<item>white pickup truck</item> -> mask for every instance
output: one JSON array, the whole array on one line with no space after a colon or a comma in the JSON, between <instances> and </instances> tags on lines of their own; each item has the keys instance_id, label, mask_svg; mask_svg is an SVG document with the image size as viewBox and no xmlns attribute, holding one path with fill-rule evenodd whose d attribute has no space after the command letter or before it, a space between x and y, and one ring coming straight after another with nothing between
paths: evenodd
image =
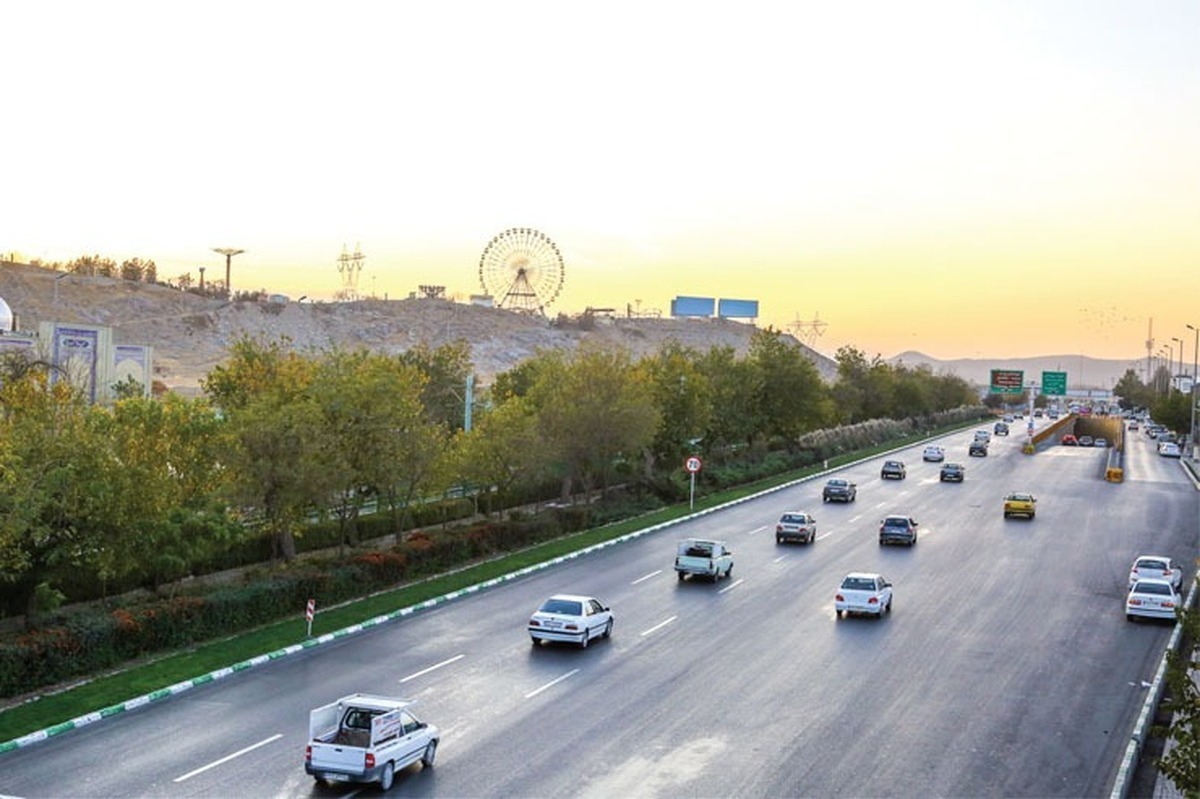
<instances>
[{"instance_id":1,"label":"white pickup truck","mask_svg":"<svg viewBox=\"0 0 1200 799\"><path fill-rule=\"evenodd\" d=\"M707 576L714 581L729 576L733 567L733 559L732 554L724 541L700 539L684 539L678 543L674 567L680 581L689 575Z\"/></svg>"},{"instance_id":2,"label":"white pickup truck","mask_svg":"<svg viewBox=\"0 0 1200 799\"><path fill-rule=\"evenodd\" d=\"M309 743L306 748L305 771L319 783L342 782L370 783L377 781L384 792L391 788L396 772L419 760L427 768L433 765L440 735L438 728L419 720L408 710L411 700L357 693L310 711Z\"/></svg>"}]
</instances>

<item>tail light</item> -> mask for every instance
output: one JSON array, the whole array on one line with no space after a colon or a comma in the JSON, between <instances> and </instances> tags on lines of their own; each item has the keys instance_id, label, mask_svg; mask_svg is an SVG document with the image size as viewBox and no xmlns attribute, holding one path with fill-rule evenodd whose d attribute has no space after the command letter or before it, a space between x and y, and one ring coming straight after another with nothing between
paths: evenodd
<instances>
[{"instance_id":1,"label":"tail light","mask_svg":"<svg viewBox=\"0 0 1200 799\"><path fill-rule=\"evenodd\" d=\"M529 622L529 626L534 627L540 626L540 622L539 621L535 619L531 619Z\"/></svg>"},{"instance_id":2,"label":"tail light","mask_svg":"<svg viewBox=\"0 0 1200 799\"><path fill-rule=\"evenodd\" d=\"M868 604L877 604L879 600L878 597L873 596L868 599Z\"/></svg>"},{"instance_id":3,"label":"tail light","mask_svg":"<svg viewBox=\"0 0 1200 799\"><path fill-rule=\"evenodd\" d=\"M365 769L373 769L375 766L375 756L373 752L368 752L365 756Z\"/></svg>"},{"instance_id":4,"label":"tail light","mask_svg":"<svg viewBox=\"0 0 1200 799\"><path fill-rule=\"evenodd\" d=\"M783 528L781 524L777 524L776 528L776 532L782 532Z\"/></svg>"},{"instance_id":5,"label":"tail light","mask_svg":"<svg viewBox=\"0 0 1200 799\"><path fill-rule=\"evenodd\" d=\"M579 628L577 624L571 623L565 625L565 629L570 630L578 630Z\"/></svg>"},{"instance_id":6,"label":"tail light","mask_svg":"<svg viewBox=\"0 0 1200 799\"><path fill-rule=\"evenodd\" d=\"M1139 606L1143 603L1139 598L1130 598L1127 603L1128 605L1135 606Z\"/></svg>"},{"instance_id":7,"label":"tail light","mask_svg":"<svg viewBox=\"0 0 1200 799\"><path fill-rule=\"evenodd\" d=\"M839 593L835 595L835 601L841 602L845 602L844 596Z\"/></svg>"},{"instance_id":8,"label":"tail light","mask_svg":"<svg viewBox=\"0 0 1200 799\"><path fill-rule=\"evenodd\" d=\"M305 757L306 762L311 763L312 759L312 749L311 744L306 746L306 750Z\"/></svg>"}]
</instances>

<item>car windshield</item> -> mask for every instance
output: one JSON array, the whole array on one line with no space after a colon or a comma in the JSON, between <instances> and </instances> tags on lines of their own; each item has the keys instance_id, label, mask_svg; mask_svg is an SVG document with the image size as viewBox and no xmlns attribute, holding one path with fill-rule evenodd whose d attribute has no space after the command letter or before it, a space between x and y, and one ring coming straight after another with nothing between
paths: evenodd
<instances>
[{"instance_id":1,"label":"car windshield","mask_svg":"<svg viewBox=\"0 0 1200 799\"><path fill-rule=\"evenodd\" d=\"M577 616L582 615L582 603L577 601L552 598L544 602L540 608L540 612L546 613Z\"/></svg>"},{"instance_id":2,"label":"car windshield","mask_svg":"<svg viewBox=\"0 0 1200 799\"><path fill-rule=\"evenodd\" d=\"M832 487L843 487L846 485L846 481L838 479L833 479L828 481L828 485Z\"/></svg>"},{"instance_id":3,"label":"car windshield","mask_svg":"<svg viewBox=\"0 0 1200 799\"><path fill-rule=\"evenodd\" d=\"M1142 594L1171 595L1171 590L1169 584L1162 582L1154 582L1142 581L1135 584L1134 592Z\"/></svg>"},{"instance_id":4,"label":"car windshield","mask_svg":"<svg viewBox=\"0 0 1200 799\"><path fill-rule=\"evenodd\" d=\"M783 516L781 521L787 523L802 524L805 520L802 515L791 514L787 514Z\"/></svg>"},{"instance_id":5,"label":"car windshield","mask_svg":"<svg viewBox=\"0 0 1200 799\"><path fill-rule=\"evenodd\" d=\"M846 577L843 581L841 588L848 590L874 590L875 586L874 580L870 578L860 577Z\"/></svg>"},{"instance_id":6,"label":"car windshield","mask_svg":"<svg viewBox=\"0 0 1200 799\"><path fill-rule=\"evenodd\" d=\"M893 517L885 519L884 525L890 527L908 527L908 519Z\"/></svg>"},{"instance_id":7,"label":"car windshield","mask_svg":"<svg viewBox=\"0 0 1200 799\"><path fill-rule=\"evenodd\" d=\"M1138 562L1137 567L1139 569L1166 570L1167 566L1164 562L1157 560L1142 560Z\"/></svg>"}]
</instances>

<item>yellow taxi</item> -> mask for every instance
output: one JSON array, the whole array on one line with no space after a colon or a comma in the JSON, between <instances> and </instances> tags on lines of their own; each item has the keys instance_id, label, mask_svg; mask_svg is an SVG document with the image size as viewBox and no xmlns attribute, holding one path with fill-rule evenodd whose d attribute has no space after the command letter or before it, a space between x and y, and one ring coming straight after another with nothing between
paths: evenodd
<instances>
[{"instance_id":1,"label":"yellow taxi","mask_svg":"<svg viewBox=\"0 0 1200 799\"><path fill-rule=\"evenodd\" d=\"M1035 517L1036 498L1032 494L1021 492L1014 492L1007 495L1004 500L1003 512L1005 520L1011 516L1024 516L1030 519Z\"/></svg>"}]
</instances>

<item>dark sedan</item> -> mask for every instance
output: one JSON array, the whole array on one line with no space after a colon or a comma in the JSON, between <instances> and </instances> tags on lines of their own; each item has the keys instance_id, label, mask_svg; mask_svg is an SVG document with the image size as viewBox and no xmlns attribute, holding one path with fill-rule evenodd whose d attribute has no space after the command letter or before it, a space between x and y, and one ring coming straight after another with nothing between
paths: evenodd
<instances>
[{"instance_id":1,"label":"dark sedan","mask_svg":"<svg viewBox=\"0 0 1200 799\"><path fill-rule=\"evenodd\" d=\"M906 467L904 463L896 460L886 460L881 469L881 479L898 479L903 480L906 476Z\"/></svg>"},{"instance_id":2,"label":"dark sedan","mask_svg":"<svg viewBox=\"0 0 1200 799\"><path fill-rule=\"evenodd\" d=\"M847 480L839 478L835 478L827 481L823 490L823 502L837 501L844 502L853 502L856 498L856 484Z\"/></svg>"}]
</instances>

